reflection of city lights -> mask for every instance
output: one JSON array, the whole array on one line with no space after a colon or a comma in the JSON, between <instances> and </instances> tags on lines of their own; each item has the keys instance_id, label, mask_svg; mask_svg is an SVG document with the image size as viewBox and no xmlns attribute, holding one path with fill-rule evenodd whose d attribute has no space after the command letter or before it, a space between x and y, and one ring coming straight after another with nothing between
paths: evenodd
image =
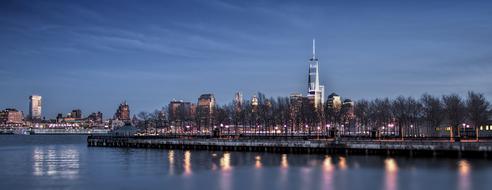
<instances>
[{"instance_id":1,"label":"reflection of city lights","mask_svg":"<svg viewBox=\"0 0 492 190\"><path fill-rule=\"evenodd\" d=\"M471 167L470 163L466 160L460 160L458 163L458 170L459 174L458 183L458 189L469 190L467 189L472 189L471 186L471 181L470 177Z\"/></svg>"},{"instance_id":2,"label":"reflection of city lights","mask_svg":"<svg viewBox=\"0 0 492 190\"><path fill-rule=\"evenodd\" d=\"M261 158L260 156L256 156L255 159L256 160L255 163L255 168L260 169L262 167Z\"/></svg>"},{"instance_id":3,"label":"reflection of city lights","mask_svg":"<svg viewBox=\"0 0 492 190\"><path fill-rule=\"evenodd\" d=\"M79 153L77 149L71 149L71 148L59 150L55 149L48 149L40 148L36 147L33 153L33 174L36 176L54 176L56 177L73 179L78 177L80 164L78 163L80 162Z\"/></svg>"},{"instance_id":4,"label":"reflection of city lights","mask_svg":"<svg viewBox=\"0 0 492 190\"><path fill-rule=\"evenodd\" d=\"M470 172L471 168L470 163L466 160L460 160L458 163L459 172L461 176L468 176Z\"/></svg>"},{"instance_id":5,"label":"reflection of city lights","mask_svg":"<svg viewBox=\"0 0 492 190\"><path fill-rule=\"evenodd\" d=\"M333 184L334 178L335 168L332 162L332 158L330 156L326 155L324 159L322 164L323 166L323 171L322 176L323 174L322 187L321 189L335 189L333 188Z\"/></svg>"},{"instance_id":6,"label":"reflection of city lights","mask_svg":"<svg viewBox=\"0 0 492 190\"><path fill-rule=\"evenodd\" d=\"M220 166L223 171L229 171L231 170L230 157L230 153L224 153L223 157L220 160Z\"/></svg>"},{"instance_id":7,"label":"reflection of city lights","mask_svg":"<svg viewBox=\"0 0 492 190\"><path fill-rule=\"evenodd\" d=\"M385 168L386 172L397 172L398 168L398 167L395 160L391 158L389 158L385 160Z\"/></svg>"},{"instance_id":8,"label":"reflection of city lights","mask_svg":"<svg viewBox=\"0 0 492 190\"><path fill-rule=\"evenodd\" d=\"M190 175L192 174L191 163L191 153L188 149L188 151L185 151L184 158L184 174L186 175Z\"/></svg>"},{"instance_id":9,"label":"reflection of city lights","mask_svg":"<svg viewBox=\"0 0 492 190\"><path fill-rule=\"evenodd\" d=\"M171 149L168 153L169 170L169 172L172 176L174 172L174 151L172 150Z\"/></svg>"},{"instance_id":10,"label":"reflection of city lights","mask_svg":"<svg viewBox=\"0 0 492 190\"><path fill-rule=\"evenodd\" d=\"M286 154L282 154L281 161L281 168L285 168L284 169L288 168L288 161L287 156Z\"/></svg>"},{"instance_id":11,"label":"reflection of city lights","mask_svg":"<svg viewBox=\"0 0 492 190\"><path fill-rule=\"evenodd\" d=\"M339 161L338 166L341 170L345 170L347 167L346 160L347 159L343 157L339 157Z\"/></svg>"},{"instance_id":12,"label":"reflection of city lights","mask_svg":"<svg viewBox=\"0 0 492 190\"><path fill-rule=\"evenodd\" d=\"M168 160L170 165L174 164L174 150L170 150L168 154Z\"/></svg>"},{"instance_id":13,"label":"reflection of city lights","mask_svg":"<svg viewBox=\"0 0 492 190\"><path fill-rule=\"evenodd\" d=\"M395 160L391 158L389 158L385 160L385 169L386 173L385 178L385 189L388 190L396 190L397 188L397 174L398 168L397 164Z\"/></svg>"},{"instance_id":14,"label":"reflection of city lights","mask_svg":"<svg viewBox=\"0 0 492 190\"><path fill-rule=\"evenodd\" d=\"M325 156L325 158L323 162L323 167L325 171L333 171L334 169L331 158L330 156Z\"/></svg>"}]
</instances>

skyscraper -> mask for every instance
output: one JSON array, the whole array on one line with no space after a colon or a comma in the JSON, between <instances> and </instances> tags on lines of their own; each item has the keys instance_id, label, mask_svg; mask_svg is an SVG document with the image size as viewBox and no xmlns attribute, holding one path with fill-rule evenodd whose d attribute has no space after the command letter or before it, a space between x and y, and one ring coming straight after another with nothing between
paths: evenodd
<instances>
[{"instance_id":1,"label":"skyscraper","mask_svg":"<svg viewBox=\"0 0 492 190\"><path fill-rule=\"evenodd\" d=\"M194 110L196 105L191 103L192 102L185 102L182 100L172 100L169 104L168 108L169 114L169 120L173 122L180 121L189 121L193 119L194 115Z\"/></svg>"},{"instance_id":2,"label":"skyscraper","mask_svg":"<svg viewBox=\"0 0 492 190\"><path fill-rule=\"evenodd\" d=\"M199 121L200 124L211 125L213 117L215 105L215 98L213 94L203 94L199 97L197 105L197 114Z\"/></svg>"},{"instance_id":3,"label":"skyscraper","mask_svg":"<svg viewBox=\"0 0 492 190\"><path fill-rule=\"evenodd\" d=\"M313 103L315 108L321 107L324 101L324 86L319 84L319 64L317 56L316 58L315 43L315 39L313 39L312 56L309 60L308 84L308 95L309 100Z\"/></svg>"},{"instance_id":4,"label":"skyscraper","mask_svg":"<svg viewBox=\"0 0 492 190\"><path fill-rule=\"evenodd\" d=\"M33 95L29 97L30 102L29 105L29 119L33 120L33 121L37 120L41 120L42 110L42 97L38 95Z\"/></svg>"}]
</instances>

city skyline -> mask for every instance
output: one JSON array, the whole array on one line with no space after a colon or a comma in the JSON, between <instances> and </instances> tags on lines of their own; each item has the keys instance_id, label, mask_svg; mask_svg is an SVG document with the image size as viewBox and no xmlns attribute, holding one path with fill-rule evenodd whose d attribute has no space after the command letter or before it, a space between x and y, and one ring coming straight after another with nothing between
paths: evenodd
<instances>
[{"instance_id":1,"label":"city skyline","mask_svg":"<svg viewBox=\"0 0 492 190\"><path fill-rule=\"evenodd\" d=\"M113 115L119 103L127 99L133 113L158 109L174 98L196 103L199 94L214 93L219 104L231 102L236 91L242 91L246 100L256 92L264 92L268 97L287 96L295 91L306 95L306 59L310 58L310 40L314 37L318 42L317 53L322 63L320 70L320 84L326 84L325 96L334 92L354 100L405 95L417 97L426 92L437 95L456 93L463 95L469 90L481 92L490 99L492 95L491 84L488 75L492 70L488 53L492 48L487 37L492 30L487 9L492 4L486 1L464 2L434 1L430 3L413 2L396 4L386 1L369 4L361 2L352 4L317 2L299 5L295 2L252 2L248 4L226 1L213 1L202 4L198 2L189 9L198 10L203 9L206 13L196 11L188 15L171 10L184 10L186 3L145 4L145 13L138 9L130 12L131 4L103 6L80 2L3 2L0 21L2 38L0 65L0 87L9 91L0 95L0 109L15 108L21 110L27 117L28 109L27 97L34 93L43 96L43 116L54 118L58 112L66 113L78 107L86 114L102 110L105 117ZM201 17L213 11L210 20ZM169 20L166 16L178 19ZM61 18L58 14L68 15ZM350 13L359 13L356 17Z\"/></svg>"}]
</instances>

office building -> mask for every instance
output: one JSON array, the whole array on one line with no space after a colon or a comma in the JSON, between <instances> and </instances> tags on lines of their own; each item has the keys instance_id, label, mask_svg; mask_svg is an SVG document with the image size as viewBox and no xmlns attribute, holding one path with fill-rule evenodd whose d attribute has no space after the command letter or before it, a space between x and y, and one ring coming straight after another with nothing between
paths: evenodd
<instances>
[{"instance_id":1,"label":"office building","mask_svg":"<svg viewBox=\"0 0 492 190\"><path fill-rule=\"evenodd\" d=\"M29 119L33 121L37 121L41 120L42 116L42 97L38 95L33 95L29 97L30 102L29 103Z\"/></svg>"},{"instance_id":2,"label":"office building","mask_svg":"<svg viewBox=\"0 0 492 190\"><path fill-rule=\"evenodd\" d=\"M319 80L319 64L315 49L315 41L313 38L312 56L309 60L308 84L308 94L307 96L310 101L314 106L316 108L321 108L324 102L324 92L325 90L323 85L320 85Z\"/></svg>"}]
</instances>

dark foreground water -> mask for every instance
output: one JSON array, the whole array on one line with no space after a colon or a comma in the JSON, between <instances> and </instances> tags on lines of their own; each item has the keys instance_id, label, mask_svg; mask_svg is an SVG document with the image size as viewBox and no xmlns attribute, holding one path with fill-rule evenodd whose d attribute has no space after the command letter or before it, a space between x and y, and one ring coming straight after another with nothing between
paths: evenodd
<instances>
[{"instance_id":1,"label":"dark foreground water","mask_svg":"<svg viewBox=\"0 0 492 190\"><path fill-rule=\"evenodd\" d=\"M391 158L372 156L357 156L313 155L233 152L186 151L178 150L107 148L86 147L86 136L0 136L0 189L200 189L358 189L468 189L492 189L492 161L476 159L455 159L431 158L427 159Z\"/></svg>"}]
</instances>

